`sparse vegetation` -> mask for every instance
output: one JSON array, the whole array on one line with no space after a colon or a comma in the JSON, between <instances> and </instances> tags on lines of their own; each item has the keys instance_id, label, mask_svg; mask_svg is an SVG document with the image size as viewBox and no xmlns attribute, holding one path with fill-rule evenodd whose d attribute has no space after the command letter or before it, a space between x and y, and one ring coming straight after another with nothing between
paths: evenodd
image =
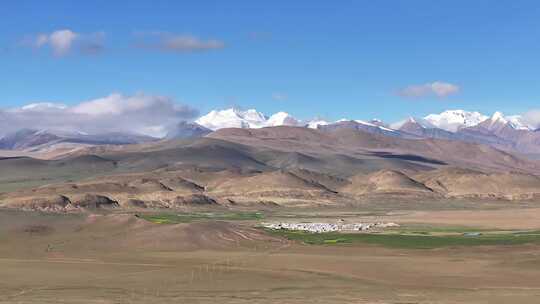
<instances>
[{"instance_id":1,"label":"sparse vegetation","mask_svg":"<svg viewBox=\"0 0 540 304\"><path fill-rule=\"evenodd\" d=\"M173 213L151 214L146 214L138 215L139 217L151 222L158 224L170 224L187 223L196 221L217 220L232 221L255 220L263 219L264 215L259 212L237 212L221 213L207 212L205 213Z\"/></svg>"},{"instance_id":2,"label":"sparse vegetation","mask_svg":"<svg viewBox=\"0 0 540 304\"><path fill-rule=\"evenodd\" d=\"M478 224L473 221L453 225L445 223L422 223L406 224L384 234L310 234L298 232L275 231L273 236L286 236L299 242L283 242L250 227L256 222L273 220L273 210L260 213L223 209L209 213L209 209L179 213L172 211L138 211L139 217L148 217L165 224L133 221L133 214L117 210L97 215L87 213L67 214L28 212L0 209L0 240L5 246L0 246L0 278L3 283L0 289L0 302L47 303L58 301L87 303L97 298L119 302L148 303L190 302L194 299L210 299L202 302L236 303L238 299L252 299L256 291L256 301L263 303L285 302L289 299L335 303L335 293L346 303L364 299L382 302L424 303L427 295L447 303L462 302L464 293L469 296L467 303L505 301L510 288L512 297L519 292L520 303L535 303L540 283L535 278L540 276L540 258L532 254L540 248L540 230L524 220L513 230L482 230L465 226ZM495 246L479 250L471 245L518 244L532 242L528 246ZM401 286L404 296L389 295L388 286ZM222 219L250 219L246 222L211 221ZM464 237L463 232L481 232L482 236ZM517 210L509 210L505 220L511 221ZM483 227L506 227L495 221ZM183 225L166 225L178 221L194 221ZM416 250L411 248L442 248L434 251ZM382 250L374 244L396 248ZM462 213L457 212L455 218L462 219ZM509 288L492 288L493 284ZM444 246L456 246L449 251ZM316 244L302 246L302 242ZM442 290L432 286L446 286ZM540 209L526 210L538 213Z\"/></svg>"}]
</instances>

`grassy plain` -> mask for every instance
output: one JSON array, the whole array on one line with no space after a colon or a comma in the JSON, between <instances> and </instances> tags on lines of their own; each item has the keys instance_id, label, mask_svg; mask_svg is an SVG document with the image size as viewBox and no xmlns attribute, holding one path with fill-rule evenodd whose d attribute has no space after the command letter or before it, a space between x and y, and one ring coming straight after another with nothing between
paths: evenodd
<instances>
[{"instance_id":1,"label":"grassy plain","mask_svg":"<svg viewBox=\"0 0 540 304\"><path fill-rule=\"evenodd\" d=\"M412 222L386 234L374 235L316 235L269 233L255 227L259 221L283 220L283 212L265 212L263 216L248 212L212 213L200 212L181 216L177 223L156 223L132 214L46 214L0 210L0 303L510 303L537 303L540 292L540 247L537 230L531 229L532 223L523 220L523 231L499 229L500 218L490 227L483 220L480 226L473 221L457 221L461 211L427 211L437 219L437 212L445 212L444 218L451 219L450 212L454 212L457 224L421 222L414 210L399 214ZM365 210L346 210L341 212L317 210L303 213L295 212L284 218L295 220L294 213L301 219L318 220L313 214L321 215L328 221L345 217L351 221L374 216ZM519 229L512 215L517 210L507 209L509 225ZM465 238L461 233L481 231L481 237ZM376 219L395 218L395 212L389 215L376 214ZM491 210L477 210L479 219ZM523 209L530 213L540 214L540 209ZM306 237L312 238L313 242L306 242Z\"/></svg>"},{"instance_id":2,"label":"grassy plain","mask_svg":"<svg viewBox=\"0 0 540 304\"><path fill-rule=\"evenodd\" d=\"M256 220L263 219L264 215L259 212L207 212L185 213L154 213L137 215L146 220L158 224L170 224L187 223L195 221L233 221Z\"/></svg>"},{"instance_id":3,"label":"grassy plain","mask_svg":"<svg viewBox=\"0 0 540 304\"><path fill-rule=\"evenodd\" d=\"M506 233L485 232L477 236L470 236L455 233L434 235L429 231L416 231L405 233L401 232L381 233L326 233L316 234L307 232L280 230L268 230L272 235L281 236L291 240L299 241L308 244L316 245L331 244L371 244L394 248L421 249L432 249L445 247L468 246L496 246L509 245L540 244L540 233L536 231L504 232Z\"/></svg>"}]
</instances>

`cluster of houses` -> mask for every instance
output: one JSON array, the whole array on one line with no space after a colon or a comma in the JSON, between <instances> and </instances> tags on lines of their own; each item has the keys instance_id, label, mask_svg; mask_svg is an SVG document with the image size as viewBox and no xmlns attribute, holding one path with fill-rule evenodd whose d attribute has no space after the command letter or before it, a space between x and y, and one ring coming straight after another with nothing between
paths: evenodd
<instances>
[{"instance_id":1,"label":"cluster of houses","mask_svg":"<svg viewBox=\"0 0 540 304\"><path fill-rule=\"evenodd\" d=\"M269 229L280 230L280 229L291 230L304 231L316 233L335 232L346 232L361 231L365 232L374 231L385 228L399 227L399 225L391 222L389 223L378 222L374 223L299 223L282 222L278 223L263 223L262 226Z\"/></svg>"}]
</instances>

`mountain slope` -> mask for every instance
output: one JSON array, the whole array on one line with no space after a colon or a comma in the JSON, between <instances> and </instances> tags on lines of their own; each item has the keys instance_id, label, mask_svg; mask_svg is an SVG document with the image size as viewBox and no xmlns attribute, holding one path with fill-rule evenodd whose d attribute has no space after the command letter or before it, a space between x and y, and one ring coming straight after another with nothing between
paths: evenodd
<instances>
[{"instance_id":1,"label":"mountain slope","mask_svg":"<svg viewBox=\"0 0 540 304\"><path fill-rule=\"evenodd\" d=\"M274 150L303 153L307 155L342 155L367 161L377 160L397 160L402 164L410 164L426 166L437 166L449 164L460 166L478 168L485 170L519 170L527 172L539 172L540 166L537 162L525 159L506 152L495 149L489 146L466 142L435 139L412 139L388 136L381 134L376 134L349 128L325 131L294 127L277 127L271 128L242 130L238 129L222 129L207 136L251 146L269 148Z\"/></svg>"},{"instance_id":2,"label":"mountain slope","mask_svg":"<svg viewBox=\"0 0 540 304\"><path fill-rule=\"evenodd\" d=\"M191 123L183 121L179 123L175 126L173 130L169 131L167 135L166 134L166 139L186 139L203 137L211 133L213 131L209 129L196 123Z\"/></svg>"},{"instance_id":3,"label":"mountain slope","mask_svg":"<svg viewBox=\"0 0 540 304\"><path fill-rule=\"evenodd\" d=\"M390 170L381 170L368 175L357 175L351 178L351 183L348 185L340 189L343 192L354 196L380 194L407 195L435 195L434 192L423 184L411 178L400 171Z\"/></svg>"},{"instance_id":4,"label":"mountain slope","mask_svg":"<svg viewBox=\"0 0 540 304\"><path fill-rule=\"evenodd\" d=\"M280 126L257 129L221 129L202 138L144 143L135 145L94 147L79 151L87 153L54 160L41 160L25 157L0 159L0 193L0 205L15 202L17 207L42 208L78 205L117 204L126 208L183 208L187 206L210 205L258 204L290 206L308 206L353 204L369 198L400 197L431 200L445 198L512 199L540 199L540 164L488 146L457 141L418 138L410 139L373 133L353 128L344 128L328 131L297 127Z\"/></svg>"},{"instance_id":5,"label":"mountain slope","mask_svg":"<svg viewBox=\"0 0 540 304\"><path fill-rule=\"evenodd\" d=\"M450 197L492 198L499 199L531 199L540 197L540 178L535 175L512 172L494 173L487 173L468 169L456 168L443 168L438 170L422 172L414 176L415 178L436 191Z\"/></svg>"},{"instance_id":6,"label":"mountain slope","mask_svg":"<svg viewBox=\"0 0 540 304\"><path fill-rule=\"evenodd\" d=\"M540 153L540 132L535 131L526 125L522 123L519 117L505 117L501 112L497 112L490 118L485 120L477 125L461 129L457 133L465 135L475 141L482 142L508 150L512 150L524 153Z\"/></svg>"},{"instance_id":7,"label":"mountain slope","mask_svg":"<svg viewBox=\"0 0 540 304\"><path fill-rule=\"evenodd\" d=\"M383 125L375 124L358 120L345 120L330 124L318 126L318 129L322 131L330 132L341 129L361 130L367 132L377 134L381 134L389 136L405 137L407 135L395 130L391 129Z\"/></svg>"},{"instance_id":8,"label":"mountain slope","mask_svg":"<svg viewBox=\"0 0 540 304\"><path fill-rule=\"evenodd\" d=\"M86 134L74 132L65 132L49 130L39 130L23 129L0 138L0 149L13 150L20 150L37 151L45 149L53 149L58 145L70 145L73 147L88 145L122 145L149 142L157 139L148 136L133 134L115 132L100 134Z\"/></svg>"}]
</instances>

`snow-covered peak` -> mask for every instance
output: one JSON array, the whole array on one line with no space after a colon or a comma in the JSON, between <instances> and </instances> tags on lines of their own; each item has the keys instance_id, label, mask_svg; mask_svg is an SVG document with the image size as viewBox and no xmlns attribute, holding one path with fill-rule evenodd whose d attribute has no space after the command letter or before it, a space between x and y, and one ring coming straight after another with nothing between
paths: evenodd
<instances>
[{"instance_id":1,"label":"snow-covered peak","mask_svg":"<svg viewBox=\"0 0 540 304\"><path fill-rule=\"evenodd\" d=\"M255 124L259 124L267 120L267 117L262 113L254 109L248 109L248 110L241 112L243 111L236 110L237 115L238 115L247 121Z\"/></svg>"},{"instance_id":2,"label":"snow-covered peak","mask_svg":"<svg viewBox=\"0 0 540 304\"><path fill-rule=\"evenodd\" d=\"M361 120L354 120L355 122L360 124L372 126L376 126L374 124Z\"/></svg>"},{"instance_id":3,"label":"snow-covered peak","mask_svg":"<svg viewBox=\"0 0 540 304\"><path fill-rule=\"evenodd\" d=\"M480 124L484 127L491 129L498 129L507 125L518 130L533 130L520 115L509 116L505 116L500 112L496 112L490 117L477 112L472 112L461 110L451 110L445 111L439 114L430 114L423 118L411 117L405 120L389 125L384 124L382 121L375 119L369 121L363 120L353 120L345 118L332 122L319 118L308 121L300 121L289 114L285 112L278 112L268 117L255 109L251 109L243 111L235 108L221 110L214 110L196 120L195 123L214 131L223 128L258 128L278 126L305 126L309 128L316 129L320 126L348 122L352 122L372 128L377 128L386 131L393 131L402 129L406 124L408 129L414 126L429 129L437 128L452 132L456 132L463 128L472 127Z\"/></svg>"},{"instance_id":4,"label":"snow-covered peak","mask_svg":"<svg viewBox=\"0 0 540 304\"><path fill-rule=\"evenodd\" d=\"M399 130L400 129L407 123L410 122L414 122L414 119L411 117L408 118L404 120L398 121L390 124L390 127L393 129Z\"/></svg>"},{"instance_id":5,"label":"snow-covered peak","mask_svg":"<svg viewBox=\"0 0 540 304\"><path fill-rule=\"evenodd\" d=\"M395 130L389 128L383 125L381 121L377 120L371 120L375 122L376 123L360 120L355 120L353 121L359 124L371 127L378 128L385 131L391 132L395 132ZM377 124L378 121L381 124Z\"/></svg>"},{"instance_id":6,"label":"snow-covered peak","mask_svg":"<svg viewBox=\"0 0 540 304\"><path fill-rule=\"evenodd\" d=\"M531 127L526 123L524 122L522 116L518 115L506 116L500 112L495 112L491 117L488 122L487 127L491 129L500 128L507 126L517 130L532 130L535 129Z\"/></svg>"},{"instance_id":7,"label":"snow-covered peak","mask_svg":"<svg viewBox=\"0 0 540 304\"><path fill-rule=\"evenodd\" d=\"M258 128L276 126L296 126L301 125L299 121L289 114L285 112L279 112L274 114L268 118L266 115L254 109L251 109L244 111L232 108L231 109L221 110L214 110L196 120L195 122L200 125L212 130L216 130L224 128Z\"/></svg>"},{"instance_id":8,"label":"snow-covered peak","mask_svg":"<svg viewBox=\"0 0 540 304\"><path fill-rule=\"evenodd\" d=\"M435 126L425 119L421 118L409 117L407 119L391 124L390 127L391 129L398 130L402 129L405 125L416 125L422 128L428 129L432 128L436 128L436 126Z\"/></svg>"},{"instance_id":9,"label":"snow-covered peak","mask_svg":"<svg viewBox=\"0 0 540 304\"><path fill-rule=\"evenodd\" d=\"M273 114L266 122L266 126L297 126L299 125L299 121L286 112L280 112Z\"/></svg>"},{"instance_id":10,"label":"snow-covered peak","mask_svg":"<svg viewBox=\"0 0 540 304\"><path fill-rule=\"evenodd\" d=\"M529 125L525 122L524 121L522 116L520 115L513 115L511 116L507 116L506 118L511 126L515 129L520 130L534 130L535 128Z\"/></svg>"},{"instance_id":11,"label":"snow-covered peak","mask_svg":"<svg viewBox=\"0 0 540 304\"><path fill-rule=\"evenodd\" d=\"M497 111L490 117L477 112L470 112L462 110L450 110L437 114L431 114L425 117L425 121L429 122L434 127L446 130L452 132L456 132L462 128L473 127L480 124L489 129L497 129L508 126L517 130L532 130L532 128L525 123L522 117L518 115L506 116L501 112Z\"/></svg>"},{"instance_id":12,"label":"snow-covered peak","mask_svg":"<svg viewBox=\"0 0 540 304\"><path fill-rule=\"evenodd\" d=\"M498 111L492 115L490 119L492 124L497 122L505 124L508 123L508 119L507 121L503 113Z\"/></svg>"},{"instance_id":13,"label":"snow-covered peak","mask_svg":"<svg viewBox=\"0 0 540 304\"><path fill-rule=\"evenodd\" d=\"M455 132L462 128L474 126L488 119L488 117L478 112L472 112L461 110L449 110L443 112L439 114L433 114L427 115L424 119L434 126L438 128L446 130L451 132Z\"/></svg>"},{"instance_id":14,"label":"snow-covered peak","mask_svg":"<svg viewBox=\"0 0 540 304\"><path fill-rule=\"evenodd\" d=\"M322 119L315 119L308 122L307 127L312 129L316 129L320 126L323 126L328 125L331 123L327 121Z\"/></svg>"},{"instance_id":15,"label":"snow-covered peak","mask_svg":"<svg viewBox=\"0 0 540 304\"><path fill-rule=\"evenodd\" d=\"M417 123L416 119L414 117L410 117L406 119L405 122L406 123Z\"/></svg>"},{"instance_id":16,"label":"snow-covered peak","mask_svg":"<svg viewBox=\"0 0 540 304\"><path fill-rule=\"evenodd\" d=\"M371 120L368 122L374 125L386 127L387 126L385 122L379 119L375 118Z\"/></svg>"},{"instance_id":17,"label":"snow-covered peak","mask_svg":"<svg viewBox=\"0 0 540 304\"><path fill-rule=\"evenodd\" d=\"M233 108L223 110L214 110L196 120L196 123L212 130L217 130L223 128L259 128L264 127L267 119L265 115L253 109L243 111Z\"/></svg>"}]
</instances>

